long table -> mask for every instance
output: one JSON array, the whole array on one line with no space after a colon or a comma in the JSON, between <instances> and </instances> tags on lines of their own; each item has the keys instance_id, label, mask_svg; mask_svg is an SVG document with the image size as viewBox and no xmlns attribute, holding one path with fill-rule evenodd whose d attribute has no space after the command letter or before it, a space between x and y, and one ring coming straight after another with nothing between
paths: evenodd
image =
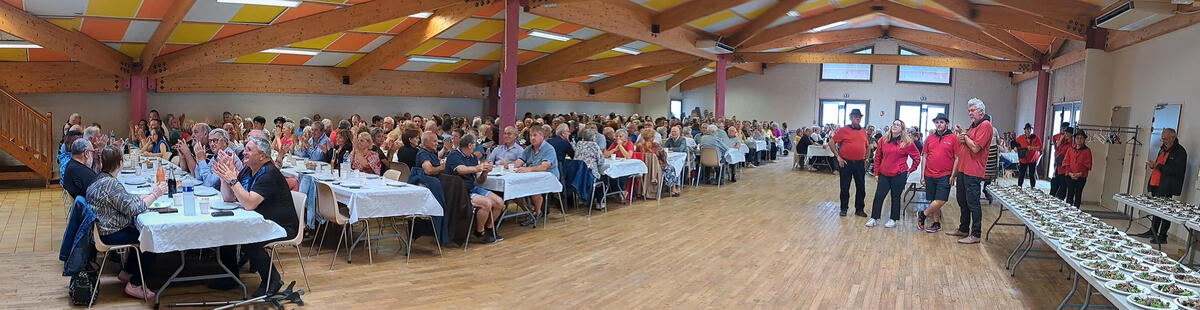
<instances>
[{"instance_id":1,"label":"long table","mask_svg":"<svg viewBox=\"0 0 1200 310\"><path fill-rule=\"evenodd\" d=\"M1185 255L1180 260L1187 258L1189 265L1194 265L1194 253L1195 233L1200 227L1200 223L1193 221L1196 217L1187 215L1183 212L1179 212L1164 208L1166 206L1136 201L1134 197L1120 194L1114 194L1113 199L1118 202L1138 211L1161 218L1169 222L1185 227L1188 233L1186 244ZM1129 217L1129 223L1126 228L1126 232L1132 226L1132 222L1137 218L1131 213ZM1187 205L1177 201L1173 202L1183 205ZM1161 243L1159 247L1161 250Z\"/></svg>"},{"instance_id":2,"label":"long table","mask_svg":"<svg viewBox=\"0 0 1200 310\"><path fill-rule=\"evenodd\" d=\"M1103 286L1106 280L1095 277L1092 272L1082 266L1082 262L1072 257L1060 241L1049 237L1046 232L1029 218L1038 214L1030 214L1027 208L1018 208L1014 197L1009 195L1007 191L1013 188L988 188L987 190L1016 216L1025 228L1024 237L1010 255L1005 267L1011 269L1011 274L1015 277L1016 270L1022 260L1026 258L1060 259L1074 271L1072 278L1072 289L1060 304L1058 310L1066 307L1091 308L1105 308L1101 306L1094 306L1089 303L1094 291L1104 297L1118 309L1139 309L1134 305L1129 303L1125 297L1114 292ZM1041 211L1052 215L1065 214L1071 210L1078 210L1050 197L1039 190L1018 188L1017 191L1024 191L1042 199L1036 202L1037 205L1060 206L1062 211L1056 213ZM1040 240L1051 249L1039 251L1056 254L1058 257L1044 256L1029 256L1029 252L1040 252L1032 248L1035 238ZM1068 304L1077 291L1080 278L1084 281L1085 290L1083 298L1084 302L1081 306ZM1075 216L1085 217L1092 220L1097 219L1082 212L1076 211ZM1018 251L1023 251L1014 264L1009 264ZM1140 247L1149 249L1148 245L1138 242ZM1131 278L1131 274L1125 273ZM1105 229L1116 229L1109 227Z\"/></svg>"},{"instance_id":3,"label":"long table","mask_svg":"<svg viewBox=\"0 0 1200 310\"><path fill-rule=\"evenodd\" d=\"M529 172L521 173L502 171L495 171L488 174L485 182L476 185L501 195L504 201L527 198L534 195L562 192L563 187L558 178L549 172ZM520 216L531 214L532 210L526 209L521 212L511 213L504 212L496 224L497 230L503 220ZM543 215L549 212L543 207ZM549 199L543 199L544 205Z\"/></svg>"}]
</instances>

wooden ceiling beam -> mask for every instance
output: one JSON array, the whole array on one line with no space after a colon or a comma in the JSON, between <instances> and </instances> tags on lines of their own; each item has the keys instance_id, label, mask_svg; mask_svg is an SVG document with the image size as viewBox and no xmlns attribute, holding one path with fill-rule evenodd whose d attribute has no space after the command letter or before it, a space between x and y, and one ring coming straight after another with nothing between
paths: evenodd
<instances>
[{"instance_id":1,"label":"wooden ceiling beam","mask_svg":"<svg viewBox=\"0 0 1200 310\"><path fill-rule=\"evenodd\" d=\"M762 46L770 44L777 40L783 40L791 36L806 32L816 28L834 23L852 19L861 16L875 12L873 2L868 2L837 9L817 15L802 18L796 21L780 25L767 30L760 33L741 45L753 47Z\"/></svg>"},{"instance_id":2,"label":"wooden ceiling beam","mask_svg":"<svg viewBox=\"0 0 1200 310\"><path fill-rule=\"evenodd\" d=\"M681 92L699 88L716 83L717 73L710 73L705 75L689 79L680 84L680 88ZM726 78L727 81L750 73L750 72L735 68L727 71Z\"/></svg>"},{"instance_id":3,"label":"wooden ceiling beam","mask_svg":"<svg viewBox=\"0 0 1200 310\"><path fill-rule=\"evenodd\" d=\"M104 93L118 92L122 90L123 79L115 78L112 73L104 71L85 63L72 61L62 62L0 62L0 88L9 93L16 94L73 93ZM108 107L95 107L99 109Z\"/></svg>"},{"instance_id":4,"label":"wooden ceiling beam","mask_svg":"<svg viewBox=\"0 0 1200 310\"><path fill-rule=\"evenodd\" d=\"M992 5L978 5L974 7L978 15L972 20L976 23L987 26L992 26L1003 29L1012 30L1042 35L1065 38L1073 40L1086 40L1086 34L1089 23L1085 20L1077 20L1069 21L1043 17L1038 15L1031 14L1007 7Z\"/></svg>"},{"instance_id":5,"label":"wooden ceiling beam","mask_svg":"<svg viewBox=\"0 0 1200 310\"><path fill-rule=\"evenodd\" d=\"M589 94L590 89L588 84L571 82L551 82L525 87L517 88L516 93L517 100L541 100L564 101L607 102L613 102L635 104L640 104L641 93L640 89L624 87L601 93Z\"/></svg>"},{"instance_id":6,"label":"wooden ceiling beam","mask_svg":"<svg viewBox=\"0 0 1200 310\"><path fill-rule=\"evenodd\" d=\"M1195 13L1193 14L1178 14L1135 31L1129 31L1109 30L1105 50L1111 52L1136 44L1179 30L1189 27L1193 25L1200 24L1200 14Z\"/></svg>"},{"instance_id":7,"label":"wooden ceiling beam","mask_svg":"<svg viewBox=\"0 0 1200 310\"><path fill-rule=\"evenodd\" d=\"M345 68L300 66L246 64L214 64L161 78L158 84L157 92L236 92L376 96L436 97L449 98L484 98L482 90L486 83L482 75L469 74L398 71L382 71L352 85L341 83Z\"/></svg>"},{"instance_id":8,"label":"wooden ceiling beam","mask_svg":"<svg viewBox=\"0 0 1200 310\"><path fill-rule=\"evenodd\" d=\"M1037 78L1039 73L1036 71L1030 71L1032 72L1027 72L1019 74L1013 75L1011 79L1011 84L1015 85L1023 82L1029 80Z\"/></svg>"},{"instance_id":9,"label":"wooden ceiling beam","mask_svg":"<svg viewBox=\"0 0 1200 310\"><path fill-rule=\"evenodd\" d=\"M1087 49L1080 49L1073 51L1054 58L1050 60L1048 64L1051 71L1057 70L1085 60L1086 59Z\"/></svg>"},{"instance_id":10,"label":"wooden ceiling beam","mask_svg":"<svg viewBox=\"0 0 1200 310\"><path fill-rule=\"evenodd\" d=\"M682 26L693 21L748 2L750 0L692 0L667 9L653 16L651 23L653 30L653 26L658 26L659 32L666 31Z\"/></svg>"},{"instance_id":11,"label":"wooden ceiling beam","mask_svg":"<svg viewBox=\"0 0 1200 310\"><path fill-rule=\"evenodd\" d=\"M1021 72L1033 71L1034 64L1030 62L1007 61L928 56L911 56L872 54L839 54L817 53L770 53L753 52L749 53L734 53L734 61L748 61L770 63L838 63L868 64L885 65L899 65L944 67L988 71Z\"/></svg>"},{"instance_id":12,"label":"wooden ceiling beam","mask_svg":"<svg viewBox=\"0 0 1200 310\"><path fill-rule=\"evenodd\" d=\"M665 89L669 90L679 85L683 82L693 77L696 73L705 68L713 62L707 61L702 62L698 62L681 69L666 81Z\"/></svg>"},{"instance_id":13,"label":"wooden ceiling beam","mask_svg":"<svg viewBox=\"0 0 1200 310\"><path fill-rule=\"evenodd\" d=\"M1008 49L999 49L963 39L946 34L922 31L898 27L889 28L889 35L894 38L908 42L968 51L983 55L1016 59L1022 57L1018 54Z\"/></svg>"},{"instance_id":14,"label":"wooden ceiling beam","mask_svg":"<svg viewBox=\"0 0 1200 310\"><path fill-rule=\"evenodd\" d=\"M0 5L0 31L19 37L29 42L65 55L75 60L118 76L128 76L131 72L132 58L78 31L68 30L46 20L35 16L6 2Z\"/></svg>"},{"instance_id":15,"label":"wooden ceiling beam","mask_svg":"<svg viewBox=\"0 0 1200 310\"><path fill-rule=\"evenodd\" d=\"M536 84L540 82L550 82L555 80L529 81L524 80L532 76L536 76L532 72L539 72L552 70L567 67L578 61L597 54L611 50L613 48L625 45L633 42L635 40L612 34L606 33L585 41L569 46L551 54L520 66L518 69L519 74L518 83L527 86ZM521 72L530 72L532 73L521 74Z\"/></svg>"},{"instance_id":16,"label":"wooden ceiling beam","mask_svg":"<svg viewBox=\"0 0 1200 310\"><path fill-rule=\"evenodd\" d=\"M806 0L782 0L760 15L728 39L726 43L735 47L739 47L755 36L761 33L769 26L804 2Z\"/></svg>"},{"instance_id":17,"label":"wooden ceiling beam","mask_svg":"<svg viewBox=\"0 0 1200 310\"><path fill-rule=\"evenodd\" d=\"M738 50L753 52L788 47L800 47L837 42L856 41L867 39L875 39L883 37L885 30L881 27L870 27L868 28L860 28L812 33L803 32L794 34L780 39L765 43L740 49Z\"/></svg>"},{"instance_id":18,"label":"wooden ceiling beam","mask_svg":"<svg viewBox=\"0 0 1200 310\"><path fill-rule=\"evenodd\" d=\"M977 13L975 10L975 4L968 0L933 0L931 1L941 5L960 18L964 20L971 20Z\"/></svg>"},{"instance_id":19,"label":"wooden ceiling beam","mask_svg":"<svg viewBox=\"0 0 1200 310\"><path fill-rule=\"evenodd\" d=\"M1054 38L1049 48L1043 57L1043 63L1047 62L1050 59L1057 56L1057 55L1065 44L1066 40L1062 38Z\"/></svg>"},{"instance_id":20,"label":"wooden ceiling beam","mask_svg":"<svg viewBox=\"0 0 1200 310\"><path fill-rule=\"evenodd\" d=\"M1042 60L1044 54L1023 40L1017 37L1006 30L990 27L985 27L981 30L991 37L999 41L1018 53L1026 60L1037 62Z\"/></svg>"},{"instance_id":21,"label":"wooden ceiling beam","mask_svg":"<svg viewBox=\"0 0 1200 310\"><path fill-rule=\"evenodd\" d=\"M1014 50L1002 42L986 34L978 29L960 22L950 20L924 10L908 7L903 5L890 2L879 3L884 9L882 13L911 22L917 22L923 26L931 28L959 38L995 49L1001 51L1007 51L1005 58L1014 59L1018 59L1025 58L1020 53Z\"/></svg>"},{"instance_id":22,"label":"wooden ceiling beam","mask_svg":"<svg viewBox=\"0 0 1200 310\"><path fill-rule=\"evenodd\" d=\"M439 8L461 2L461 0L387 0L385 1L373 1L307 16L259 28L191 47L159 57L152 66L151 71L157 77L167 76L217 62L255 53L264 50L378 23L424 11L433 11Z\"/></svg>"},{"instance_id":23,"label":"wooden ceiling beam","mask_svg":"<svg viewBox=\"0 0 1200 310\"><path fill-rule=\"evenodd\" d=\"M862 43L876 40L876 37L871 39L863 39L851 41L837 42L821 44L807 47L800 49L794 51L796 52L801 52L820 53L831 52L840 49L856 45Z\"/></svg>"},{"instance_id":24,"label":"wooden ceiling beam","mask_svg":"<svg viewBox=\"0 0 1200 310\"><path fill-rule=\"evenodd\" d=\"M903 41L905 43L937 53L947 57L968 58L980 59L982 57L959 49L947 48L935 45L922 43Z\"/></svg>"},{"instance_id":25,"label":"wooden ceiling beam","mask_svg":"<svg viewBox=\"0 0 1200 310\"><path fill-rule=\"evenodd\" d=\"M705 64L711 62L707 60L699 60L689 63L667 64L641 68L596 81L589 84L592 93L599 94L614 89L620 88L626 85L658 76L690 66L697 64Z\"/></svg>"},{"instance_id":26,"label":"wooden ceiling beam","mask_svg":"<svg viewBox=\"0 0 1200 310\"><path fill-rule=\"evenodd\" d=\"M145 73L150 71L150 66L161 51L164 46L166 41L183 19L191 8L196 0L174 0L166 13L160 22L141 53L140 60L142 64L141 71Z\"/></svg>"},{"instance_id":27,"label":"wooden ceiling beam","mask_svg":"<svg viewBox=\"0 0 1200 310\"><path fill-rule=\"evenodd\" d=\"M371 52L362 57L347 68L348 80L351 85L377 71L384 65L396 59L406 56L410 51L471 16L480 7L472 3L461 3L435 10L432 16L422 20L411 26Z\"/></svg>"},{"instance_id":28,"label":"wooden ceiling beam","mask_svg":"<svg viewBox=\"0 0 1200 310\"><path fill-rule=\"evenodd\" d=\"M695 56L667 50L663 50L637 55L628 55L580 62L568 65L550 68L543 70L518 70L518 87L522 87L588 75L609 72L630 70L645 67L696 61Z\"/></svg>"},{"instance_id":29,"label":"wooden ceiling beam","mask_svg":"<svg viewBox=\"0 0 1200 310\"><path fill-rule=\"evenodd\" d=\"M580 25L601 31L636 40L660 46L666 49L715 61L718 55L698 49L694 43L699 39L709 39L683 27L678 27L655 34L646 30L651 29L654 12L641 9L631 2L625 1L594 1L592 2L582 2L560 3L553 7L537 7L530 10L533 14ZM761 74L762 70L760 64L738 64L739 68Z\"/></svg>"},{"instance_id":30,"label":"wooden ceiling beam","mask_svg":"<svg viewBox=\"0 0 1200 310\"><path fill-rule=\"evenodd\" d=\"M1028 13L1044 17L1079 18L1089 19L1098 16L1101 8L1097 6L1077 1L1056 1L1034 0L991 0L999 4Z\"/></svg>"}]
</instances>

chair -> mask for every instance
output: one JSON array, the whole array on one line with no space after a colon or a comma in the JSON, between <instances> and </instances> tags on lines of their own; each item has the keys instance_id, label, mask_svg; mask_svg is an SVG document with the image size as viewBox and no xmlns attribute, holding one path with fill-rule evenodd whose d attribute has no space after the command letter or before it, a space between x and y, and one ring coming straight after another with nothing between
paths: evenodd
<instances>
[{"instance_id":1,"label":"chair","mask_svg":"<svg viewBox=\"0 0 1200 310\"><path fill-rule=\"evenodd\" d=\"M76 199L70 195L64 188L61 196L65 206L66 215L64 216L69 220L71 209Z\"/></svg>"},{"instance_id":2,"label":"chair","mask_svg":"<svg viewBox=\"0 0 1200 310\"><path fill-rule=\"evenodd\" d=\"M397 181L405 182L405 180L401 180L401 176L402 174L400 171L396 170L387 170L383 175L384 178Z\"/></svg>"},{"instance_id":3,"label":"chair","mask_svg":"<svg viewBox=\"0 0 1200 310\"><path fill-rule=\"evenodd\" d=\"M316 201L318 214L327 220L325 224L325 231L321 234L320 238L314 239L314 247L319 247L321 243L320 239L323 239L328 230L328 225L335 224L341 226L342 230L337 247L335 248L335 252L331 260L330 270L332 270L337 254L340 249L341 245L346 239L346 234L351 228L348 216L342 213L338 208L332 188L327 184L318 182L316 185L318 194ZM369 240L368 238L368 253L370 257L371 255ZM370 258L373 263L373 256ZM320 252L318 248L317 255Z\"/></svg>"},{"instance_id":4,"label":"chair","mask_svg":"<svg viewBox=\"0 0 1200 310\"><path fill-rule=\"evenodd\" d=\"M134 249L133 256L137 259L137 263L139 270L139 276L143 285L143 289L149 290L144 286L147 284L144 278L144 273L142 270L142 264L139 253L141 252L138 244L118 245L108 245L103 242L99 233L98 223L93 223L92 232L94 245L97 251L101 253L100 257L101 263L100 267L97 272L97 275L104 270L104 266L108 259L106 259L108 251L128 252L129 249ZM88 306L89 309L94 303L99 283L99 278L97 276ZM150 299L143 300L148 303Z\"/></svg>"},{"instance_id":5,"label":"chair","mask_svg":"<svg viewBox=\"0 0 1200 310\"><path fill-rule=\"evenodd\" d=\"M305 203L308 195L293 190L291 194L299 221L296 235L293 239L273 242L264 246L272 250L272 263L269 268L274 268L276 260L278 256L277 248L290 246L295 248L298 260L301 267L305 282L306 288L311 292L311 287L308 280L305 268L303 263L303 259L300 254L300 245L303 239L303 234L305 227Z\"/></svg>"},{"instance_id":6,"label":"chair","mask_svg":"<svg viewBox=\"0 0 1200 310\"><path fill-rule=\"evenodd\" d=\"M392 162L393 170L399 171L399 176L397 180L403 182L408 182L411 172L411 168L407 164L400 162Z\"/></svg>"},{"instance_id":7,"label":"chair","mask_svg":"<svg viewBox=\"0 0 1200 310\"><path fill-rule=\"evenodd\" d=\"M715 148L701 148L701 166L703 167L714 168L718 169L718 179L717 184L719 188L723 180L723 175L725 168L721 163L720 156Z\"/></svg>"}]
</instances>

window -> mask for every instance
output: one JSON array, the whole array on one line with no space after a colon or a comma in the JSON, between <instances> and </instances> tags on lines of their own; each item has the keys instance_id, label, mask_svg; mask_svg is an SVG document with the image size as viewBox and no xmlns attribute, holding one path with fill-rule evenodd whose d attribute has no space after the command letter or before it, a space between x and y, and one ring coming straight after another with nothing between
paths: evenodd
<instances>
[{"instance_id":1,"label":"window","mask_svg":"<svg viewBox=\"0 0 1200 310\"><path fill-rule=\"evenodd\" d=\"M897 82L922 83L947 85L951 85L951 69L943 67L909 66L900 65L898 69ZM921 54L900 47L899 54L902 56L921 56Z\"/></svg>"},{"instance_id":2,"label":"window","mask_svg":"<svg viewBox=\"0 0 1200 310\"><path fill-rule=\"evenodd\" d=\"M1064 122L1070 123L1071 128L1072 127L1078 126L1081 114L1081 102L1070 102L1066 103L1053 104L1053 113L1052 134L1056 134L1061 133L1061 129L1060 124ZM1051 158L1055 158L1059 155L1055 153L1056 148L1051 148L1047 146L1044 148L1049 148L1051 153ZM1055 175L1055 165L1048 165L1050 174L1051 176Z\"/></svg>"},{"instance_id":3,"label":"window","mask_svg":"<svg viewBox=\"0 0 1200 310\"><path fill-rule=\"evenodd\" d=\"M682 119L681 115L682 111L682 99L670 99L670 111L672 116L679 119Z\"/></svg>"},{"instance_id":4,"label":"window","mask_svg":"<svg viewBox=\"0 0 1200 310\"><path fill-rule=\"evenodd\" d=\"M860 100L821 100L820 114L821 116L821 125L830 124L846 125L850 123L849 113L855 109L859 109L864 115L863 119L861 124L867 124L868 108L869 102Z\"/></svg>"},{"instance_id":5,"label":"window","mask_svg":"<svg viewBox=\"0 0 1200 310\"><path fill-rule=\"evenodd\" d=\"M835 63L831 64L821 64L821 80L850 81L871 81L873 68L871 64L840 64ZM852 52L852 54L873 54L873 47Z\"/></svg>"},{"instance_id":6,"label":"window","mask_svg":"<svg viewBox=\"0 0 1200 310\"><path fill-rule=\"evenodd\" d=\"M948 115L948 105L944 104L913 102L898 102L896 115L909 127L918 127L923 136L937 128L932 119L940 113L944 113Z\"/></svg>"}]
</instances>

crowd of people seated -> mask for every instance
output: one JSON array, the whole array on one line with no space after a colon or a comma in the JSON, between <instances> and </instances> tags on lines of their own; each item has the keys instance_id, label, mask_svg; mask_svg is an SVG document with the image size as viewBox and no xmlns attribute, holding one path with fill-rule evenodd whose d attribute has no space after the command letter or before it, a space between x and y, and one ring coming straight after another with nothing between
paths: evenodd
<instances>
[{"instance_id":1,"label":"crowd of people seated","mask_svg":"<svg viewBox=\"0 0 1200 310\"><path fill-rule=\"evenodd\" d=\"M545 171L565 180L559 167L569 159L586 166L593 179L604 179L599 166L606 156L647 161L669 196L679 197L684 175L668 162L668 152L686 152L689 163L695 164L702 148L717 149L722 165L733 165L726 155L730 152L744 152L747 168L776 158L778 152L788 152L793 142L785 124L753 120L724 119L694 115L683 119L634 115L526 114L513 125L501 127L495 117L454 117L447 114L422 116L407 113L366 119L357 114L338 122L316 114L298 119L277 115L269 128L265 117L242 118L240 114L224 112L219 119L196 119L169 114L164 118L153 109L147 119L130 122L128 138L118 138L111 129L106 135L99 123L84 125L82 114L72 114L63 126L63 140L58 157L64 190L73 197L84 197L96 215L102 240L110 245L136 243L139 235L133 219L167 191L165 183L154 184L152 194L137 196L128 193L115 177L123 165L124 155L137 148L143 156L166 158L191 174L204 185L220 190L223 200L240 203L246 210L257 212L285 228L289 239L302 232L294 231L298 220L288 190L297 190L297 180L284 177L279 170L286 155L337 165L346 162L355 171L380 175L391 169L412 169L431 176L446 174L462 177L476 211L472 233L486 244L504 239L493 228L505 204L501 196L479 186L497 166L514 165L516 173ZM241 258L232 256L238 251L222 251L222 262L232 270L239 270L239 261L247 262L261 274L258 296L282 285L276 272L267 273L269 260L262 243L242 245ZM128 259L119 278L128 283L125 294L137 298L154 298L154 293L143 285L138 269ZM544 213L542 207L547 197L533 195L528 203L518 200L532 214L520 224L533 226ZM691 170L707 182L720 183L717 172ZM154 254L142 253L143 271L154 262ZM212 288L227 289L234 287L228 280L211 283ZM605 180L615 186L633 183L625 178ZM728 168L729 182L736 182L736 169ZM766 141L767 148L760 151L752 140ZM624 195L638 194L628 188ZM603 210L603 202L594 207Z\"/></svg>"}]
</instances>

